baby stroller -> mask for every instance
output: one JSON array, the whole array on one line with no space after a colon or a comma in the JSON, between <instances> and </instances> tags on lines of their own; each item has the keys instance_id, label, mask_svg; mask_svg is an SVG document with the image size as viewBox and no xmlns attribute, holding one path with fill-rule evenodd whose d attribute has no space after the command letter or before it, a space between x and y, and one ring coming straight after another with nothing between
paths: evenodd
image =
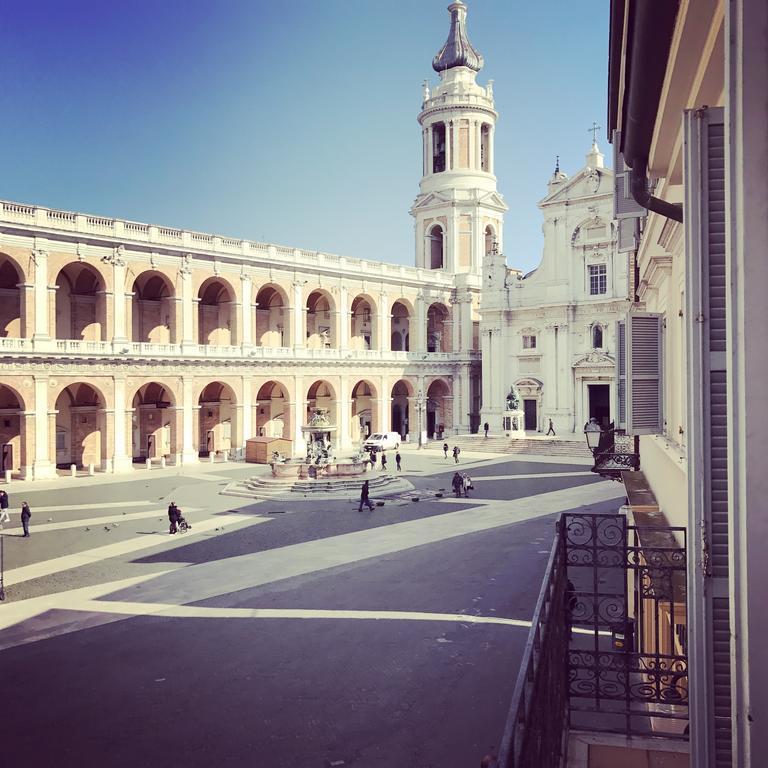
<instances>
[{"instance_id":1,"label":"baby stroller","mask_svg":"<svg viewBox=\"0 0 768 768\"><path fill-rule=\"evenodd\" d=\"M181 511L177 509L177 525L179 531L184 532L192 529L192 527L184 517Z\"/></svg>"}]
</instances>

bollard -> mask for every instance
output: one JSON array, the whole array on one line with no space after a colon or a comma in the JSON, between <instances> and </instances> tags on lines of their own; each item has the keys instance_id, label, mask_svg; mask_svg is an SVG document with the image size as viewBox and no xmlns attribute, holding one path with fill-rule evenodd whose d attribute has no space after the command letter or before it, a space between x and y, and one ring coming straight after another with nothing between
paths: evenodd
<instances>
[{"instance_id":1,"label":"bollard","mask_svg":"<svg viewBox=\"0 0 768 768\"><path fill-rule=\"evenodd\" d=\"M161 469L165 469L166 467L166 460L165 456L161 456L160 461L160 467Z\"/></svg>"},{"instance_id":2,"label":"bollard","mask_svg":"<svg viewBox=\"0 0 768 768\"><path fill-rule=\"evenodd\" d=\"M225 462L225 464L228 460L228 452L226 451L224 451L222 457L223 462Z\"/></svg>"},{"instance_id":3,"label":"bollard","mask_svg":"<svg viewBox=\"0 0 768 768\"><path fill-rule=\"evenodd\" d=\"M147 457L146 462L146 469L151 469L151 458Z\"/></svg>"},{"instance_id":4,"label":"bollard","mask_svg":"<svg viewBox=\"0 0 768 768\"><path fill-rule=\"evenodd\" d=\"M5 471L5 482L10 484L11 480L11 470L7 469Z\"/></svg>"},{"instance_id":5,"label":"bollard","mask_svg":"<svg viewBox=\"0 0 768 768\"><path fill-rule=\"evenodd\" d=\"M209 455L209 461L210 463L214 463L215 459L215 454L214 452L210 452Z\"/></svg>"},{"instance_id":6,"label":"bollard","mask_svg":"<svg viewBox=\"0 0 768 768\"><path fill-rule=\"evenodd\" d=\"M93 463L88 464L88 472L89 476L91 476L95 475L95 467Z\"/></svg>"},{"instance_id":7,"label":"bollard","mask_svg":"<svg viewBox=\"0 0 768 768\"><path fill-rule=\"evenodd\" d=\"M71 464L70 468L70 472L72 477L76 477L77 473L77 468L75 464Z\"/></svg>"}]
</instances>

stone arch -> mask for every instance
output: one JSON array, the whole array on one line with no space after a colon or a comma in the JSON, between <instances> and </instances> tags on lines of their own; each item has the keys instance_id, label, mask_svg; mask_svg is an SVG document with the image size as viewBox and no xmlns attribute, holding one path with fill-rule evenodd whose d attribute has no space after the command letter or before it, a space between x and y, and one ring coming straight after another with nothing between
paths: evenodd
<instances>
[{"instance_id":1,"label":"stone arch","mask_svg":"<svg viewBox=\"0 0 768 768\"><path fill-rule=\"evenodd\" d=\"M274 283L268 283L260 287L256 294L255 325L254 342L256 346L271 347L287 347L292 345L291 322L291 313L289 304L288 295L282 287Z\"/></svg>"},{"instance_id":2,"label":"stone arch","mask_svg":"<svg viewBox=\"0 0 768 768\"><path fill-rule=\"evenodd\" d=\"M354 442L363 441L368 435L384 430L379 423L378 412L378 398L377 389L371 381L366 379L361 379L352 387L351 398L350 438Z\"/></svg>"},{"instance_id":3,"label":"stone arch","mask_svg":"<svg viewBox=\"0 0 768 768\"><path fill-rule=\"evenodd\" d=\"M441 301L431 303L427 311L427 352L448 352L452 351L452 332L451 313L449 308Z\"/></svg>"},{"instance_id":4,"label":"stone arch","mask_svg":"<svg viewBox=\"0 0 768 768\"><path fill-rule=\"evenodd\" d=\"M426 430L428 435L435 439L441 439L453 430L453 411L452 382L441 377L432 378L427 387L425 407L426 413Z\"/></svg>"},{"instance_id":5,"label":"stone arch","mask_svg":"<svg viewBox=\"0 0 768 768\"><path fill-rule=\"evenodd\" d=\"M410 351L410 327L414 312L412 304L407 300L403 298L399 298L392 303L390 311L391 315L391 330L390 349L393 351Z\"/></svg>"},{"instance_id":6,"label":"stone arch","mask_svg":"<svg viewBox=\"0 0 768 768\"><path fill-rule=\"evenodd\" d=\"M237 399L233 387L219 380L206 383L201 389L197 404L198 426L195 431L198 439L198 455L202 457L229 456L232 450L239 448L236 413Z\"/></svg>"},{"instance_id":7,"label":"stone arch","mask_svg":"<svg viewBox=\"0 0 768 768\"><path fill-rule=\"evenodd\" d=\"M23 415L26 409L23 397L16 389L3 382L0 386L0 477L4 476L6 471L10 471L12 475L17 475L28 465L27 458L28 447L27 443L26 424Z\"/></svg>"},{"instance_id":8,"label":"stone arch","mask_svg":"<svg viewBox=\"0 0 768 768\"><path fill-rule=\"evenodd\" d=\"M131 316L131 337L133 342L166 344L179 342L176 324L175 290L172 281L164 273L150 269L137 274L132 285Z\"/></svg>"},{"instance_id":9,"label":"stone arch","mask_svg":"<svg viewBox=\"0 0 768 768\"><path fill-rule=\"evenodd\" d=\"M341 443L340 422L341 422L336 388L326 379L317 379L307 388L305 419L305 424L309 424L310 420L316 411L322 411L327 413L330 423L334 429L330 431L330 439L337 450Z\"/></svg>"},{"instance_id":10,"label":"stone arch","mask_svg":"<svg viewBox=\"0 0 768 768\"><path fill-rule=\"evenodd\" d=\"M62 387L55 400L56 424L55 432L54 459L57 467L67 469L73 464L80 468L85 468L92 464L95 468L105 469L108 456L108 443L106 413L106 400L103 393L91 383L75 382Z\"/></svg>"},{"instance_id":11,"label":"stone arch","mask_svg":"<svg viewBox=\"0 0 768 768\"><path fill-rule=\"evenodd\" d=\"M230 346L237 343L237 332L236 327L237 319L235 290L227 280L219 276L213 276L204 281L201 285L198 292L198 341L201 345L216 346Z\"/></svg>"},{"instance_id":12,"label":"stone arch","mask_svg":"<svg viewBox=\"0 0 768 768\"><path fill-rule=\"evenodd\" d=\"M493 254L494 246L497 240L497 234L493 225L489 224L485 227L484 234L484 252L486 256Z\"/></svg>"},{"instance_id":13,"label":"stone arch","mask_svg":"<svg viewBox=\"0 0 768 768\"><path fill-rule=\"evenodd\" d=\"M290 395L290 388L280 380L271 379L262 384L257 391L254 407L256 412L255 426L256 430L255 434L264 437L279 437L292 440L293 436Z\"/></svg>"},{"instance_id":14,"label":"stone arch","mask_svg":"<svg viewBox=\"0 0 768 768\"><path fill-rule=\"evenodd\" d=\"M18 286L24 282L23 271L18 263L5 253L0 253L0 338L22 338L24 334L23 322L25 306L25 292Z\"/></svg>"},{"instance_id":15,"label":"stone arch","mask_svg":"<svg viewBox=\"0 0 768 768\"><path fill-rule=\"evenodd\" d=\"M338 348L337 318L336 305L329 291L319 288L310 291L305 304L306 310L306 348Z\"/></svg>"},{"instance_id":16,"label":"stone arch","mask_svg":"<svg viewBox=\"0 0 768 768\"><path fill-rule=\"evenodd\" d=\"M56 331L56 338L68 340L104 341L107 333L106 282L100 271L90 264L83 262L70 262L62 267L56 277L55 323Z\"/></svg>"},{"instance_id":17,"label":"stone arch","mask_svg":"<svg viewBox=\"0 0 768 768\"><path fill-rule=\"evenodd\" d=\"M414 384L408 379L404 378L398 380L392 387L390 392L391 402L391 430L399 433L404 441L408 438L409 431L417 429L417 424L411 422L411 410L410 405L414 396L415 390Z\"/></svg>"},{"instance_id":18,"label":"stone arch","mask_svg":"<svg viewBox=\"0 0 768 768\"><path fill-rule=\"evenodd\" d=\"M130 400L129 423L130 454L135 462L144 462L148 459L153 460L176 458L180 452L180 439L182 427L182 417L176 394L171 386L165 383L153 380L142 384L135 388Z\"/></svg>"},{"instance_id":19,"label":"stone arch","mask_svg":"<svg viewBox=\"0 0 768 768\"><path fill-rule=\"evenodd\" d=\"M430 227L427 240L429 247L429 268L433 270L437 269L441 269L445 267L445 233L442 224L436 224Z\"/></svg>"},{"instance_id":20,"label":"stone arch","mask_svg":"<svg viewBox=\"0 0 768 768\"><path fill-rule=\"evenodd\" d=\"M378 310L376 302L369 294L359 293L353 299L350 306L350 340L349 345L351 349L378 349L378 334L377 321Z\"/></svg>"}]
</instances>

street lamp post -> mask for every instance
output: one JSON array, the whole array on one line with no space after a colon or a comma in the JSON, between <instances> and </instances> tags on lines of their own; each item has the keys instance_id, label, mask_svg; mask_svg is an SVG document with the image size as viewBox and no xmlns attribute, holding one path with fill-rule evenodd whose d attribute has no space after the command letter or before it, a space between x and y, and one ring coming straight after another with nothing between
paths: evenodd
<instances>
[{"instance_id":1,"label":"street lamp post","mask_svg":"<svg viewBox=\"0 0 768 768\"><path fill-rule=\"evenodd\" d=\"M423 391L419 389L416 402L418 417L418 450L423 447L423 421L424 398Z\"/></svg>"},{"instance_id":2,"label":"street lamp post","mask_svg":"<svg viewBox=\"0 0 768 768\"><path fill-rule=\"evenodd\" d=\"M602 430L600 425L593 416L587 424L585 424L584 431L585 437L589 448L594 456L599 447Z\"/></svg>"}]
</instances>

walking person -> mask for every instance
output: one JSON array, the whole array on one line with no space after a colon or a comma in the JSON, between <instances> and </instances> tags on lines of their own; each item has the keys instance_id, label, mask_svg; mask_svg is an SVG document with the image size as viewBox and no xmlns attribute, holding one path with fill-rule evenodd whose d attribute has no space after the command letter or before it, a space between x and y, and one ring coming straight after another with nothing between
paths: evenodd
<instances>
[{"instance_id":1,"label":"walking person","mask_svg":"<svg viewBox=\"0 0 768 768\"><path fill-rule=\"evenodd\" d=\"M21 508L21 519L23 530L23 537L29 537L29 521L31 517L31 511L28 503L24 501Z\"/></svg>"},{"instance_id":2,"label":"walking person","mask_svg":"<svg viewBox=\"0 0 768 768\"><path fill-rule=\"evenodd\" d=\"M467 473L463 473L462 478L463 489L465 497L468 497L468 493L473 487L471 479Z\"/></svg>"},{"instance_id":3,"label":"walking person","mask_svg":"<svg viewBox=\"0 0 768 768\"><path fill-rule=\"evenodd\" d=\"M386 470L387 460L386 453L382 451L381 460L381 467L382 471Z\"/></svg>"},{"instance_id":4,"label":"walking person","mask_svg":"<svg viewBox=\"0 0 768 768\"><path fill-rule=\"evenodd\" d=\"M447 442L444 442L443 446L444 454L445 459L447 459L448 455L449 446Z\"/></svg>"},{"instance_id":5,"label":"walking person","mask_svg":"<svg viewBox=\"0 0 768 768\"><path fill-rule=\"evenodd\" d=\"M459 462L459 458L460 450L459 446L454 446L452 454L456 464L460 463Z\"/></svg>"},{"instance_id":6,"label":"walking person","mask_svg":"<svg viewBox=\"0 0 768 768\"><path fill-rule=\"evenodd\" d=\"M0 489L0 529L2 529L4 522L10 522L10 516L8 512L9 502L9 497L4 489Z\"/></svg>"},{"instance_id":7,"label":"walking person","mask_svg":"<svg viewBox=\"0 0 768 768\"><path fill-rule=\"evenodd\" d=\"M362 512L363 508L363 505L367 505L370 511L373 511L374 507L369 497L369 482L367 479L363 484L361 489L360 502L358 512Z\"/></svg>"},{"instance_id":8,"label":"walking person","mask_svg":"<svg viewBox=\"0 0 768 768\"><path fill-rule=\"evenodd\" d=\"M171 502L168 508L168 516L170 524L169 529L169 534L176 534L178 530L177 526L180 514L175 502Z\"/></svg>"},{"instance_id":9,"label":"walking person","mask_svg":"<svg viewBox=\"0 0 768 768\"><path fill-rule=\"evenodd\" d=\"M372 450L371 451L369 455L371 466L371 468L375 468L376 464L376 452Z\"/></svg>"},{"instance_id":10,"label":"walking person","mask_svg":"<svg viewBox=\"0 0 768 768\"><path fill-rule=\"evenodd\" d=\"M398 450L395 457L397 471L401 471L401 455Z\"/></svg>"},{"instance_id":11,"label":"walking person","mask_svg":"<svg viewBox=\"0 0 768 768\"><path fill-rule=\"evenodd\" d=\"M551 434L552 436L556 436L556 433L553 426L553 422L551 418L549 420L549 428L546 434L547 436Z\"/></svg>"},{"instance_id":12,"label":"walking person","mask_svg":"<svg viewBox=\"0 0 768 768\"><path fill-rule=\"evenodd\" d=\"M488 438L489 426L488 422L485 422L483 426L484 430L484 436L486 440Z\"/></svg>"},{"instance_id":13,"label":"walking person","mask_svg":"<svg viewBox=\"0 0 768 768\"><path fill-rule=\"evenodd\" d=\"M452 479L452 487L457 498L461 497L463 486L463 481L461 475L456 471Z\"/></svg>"}]
</instances>

